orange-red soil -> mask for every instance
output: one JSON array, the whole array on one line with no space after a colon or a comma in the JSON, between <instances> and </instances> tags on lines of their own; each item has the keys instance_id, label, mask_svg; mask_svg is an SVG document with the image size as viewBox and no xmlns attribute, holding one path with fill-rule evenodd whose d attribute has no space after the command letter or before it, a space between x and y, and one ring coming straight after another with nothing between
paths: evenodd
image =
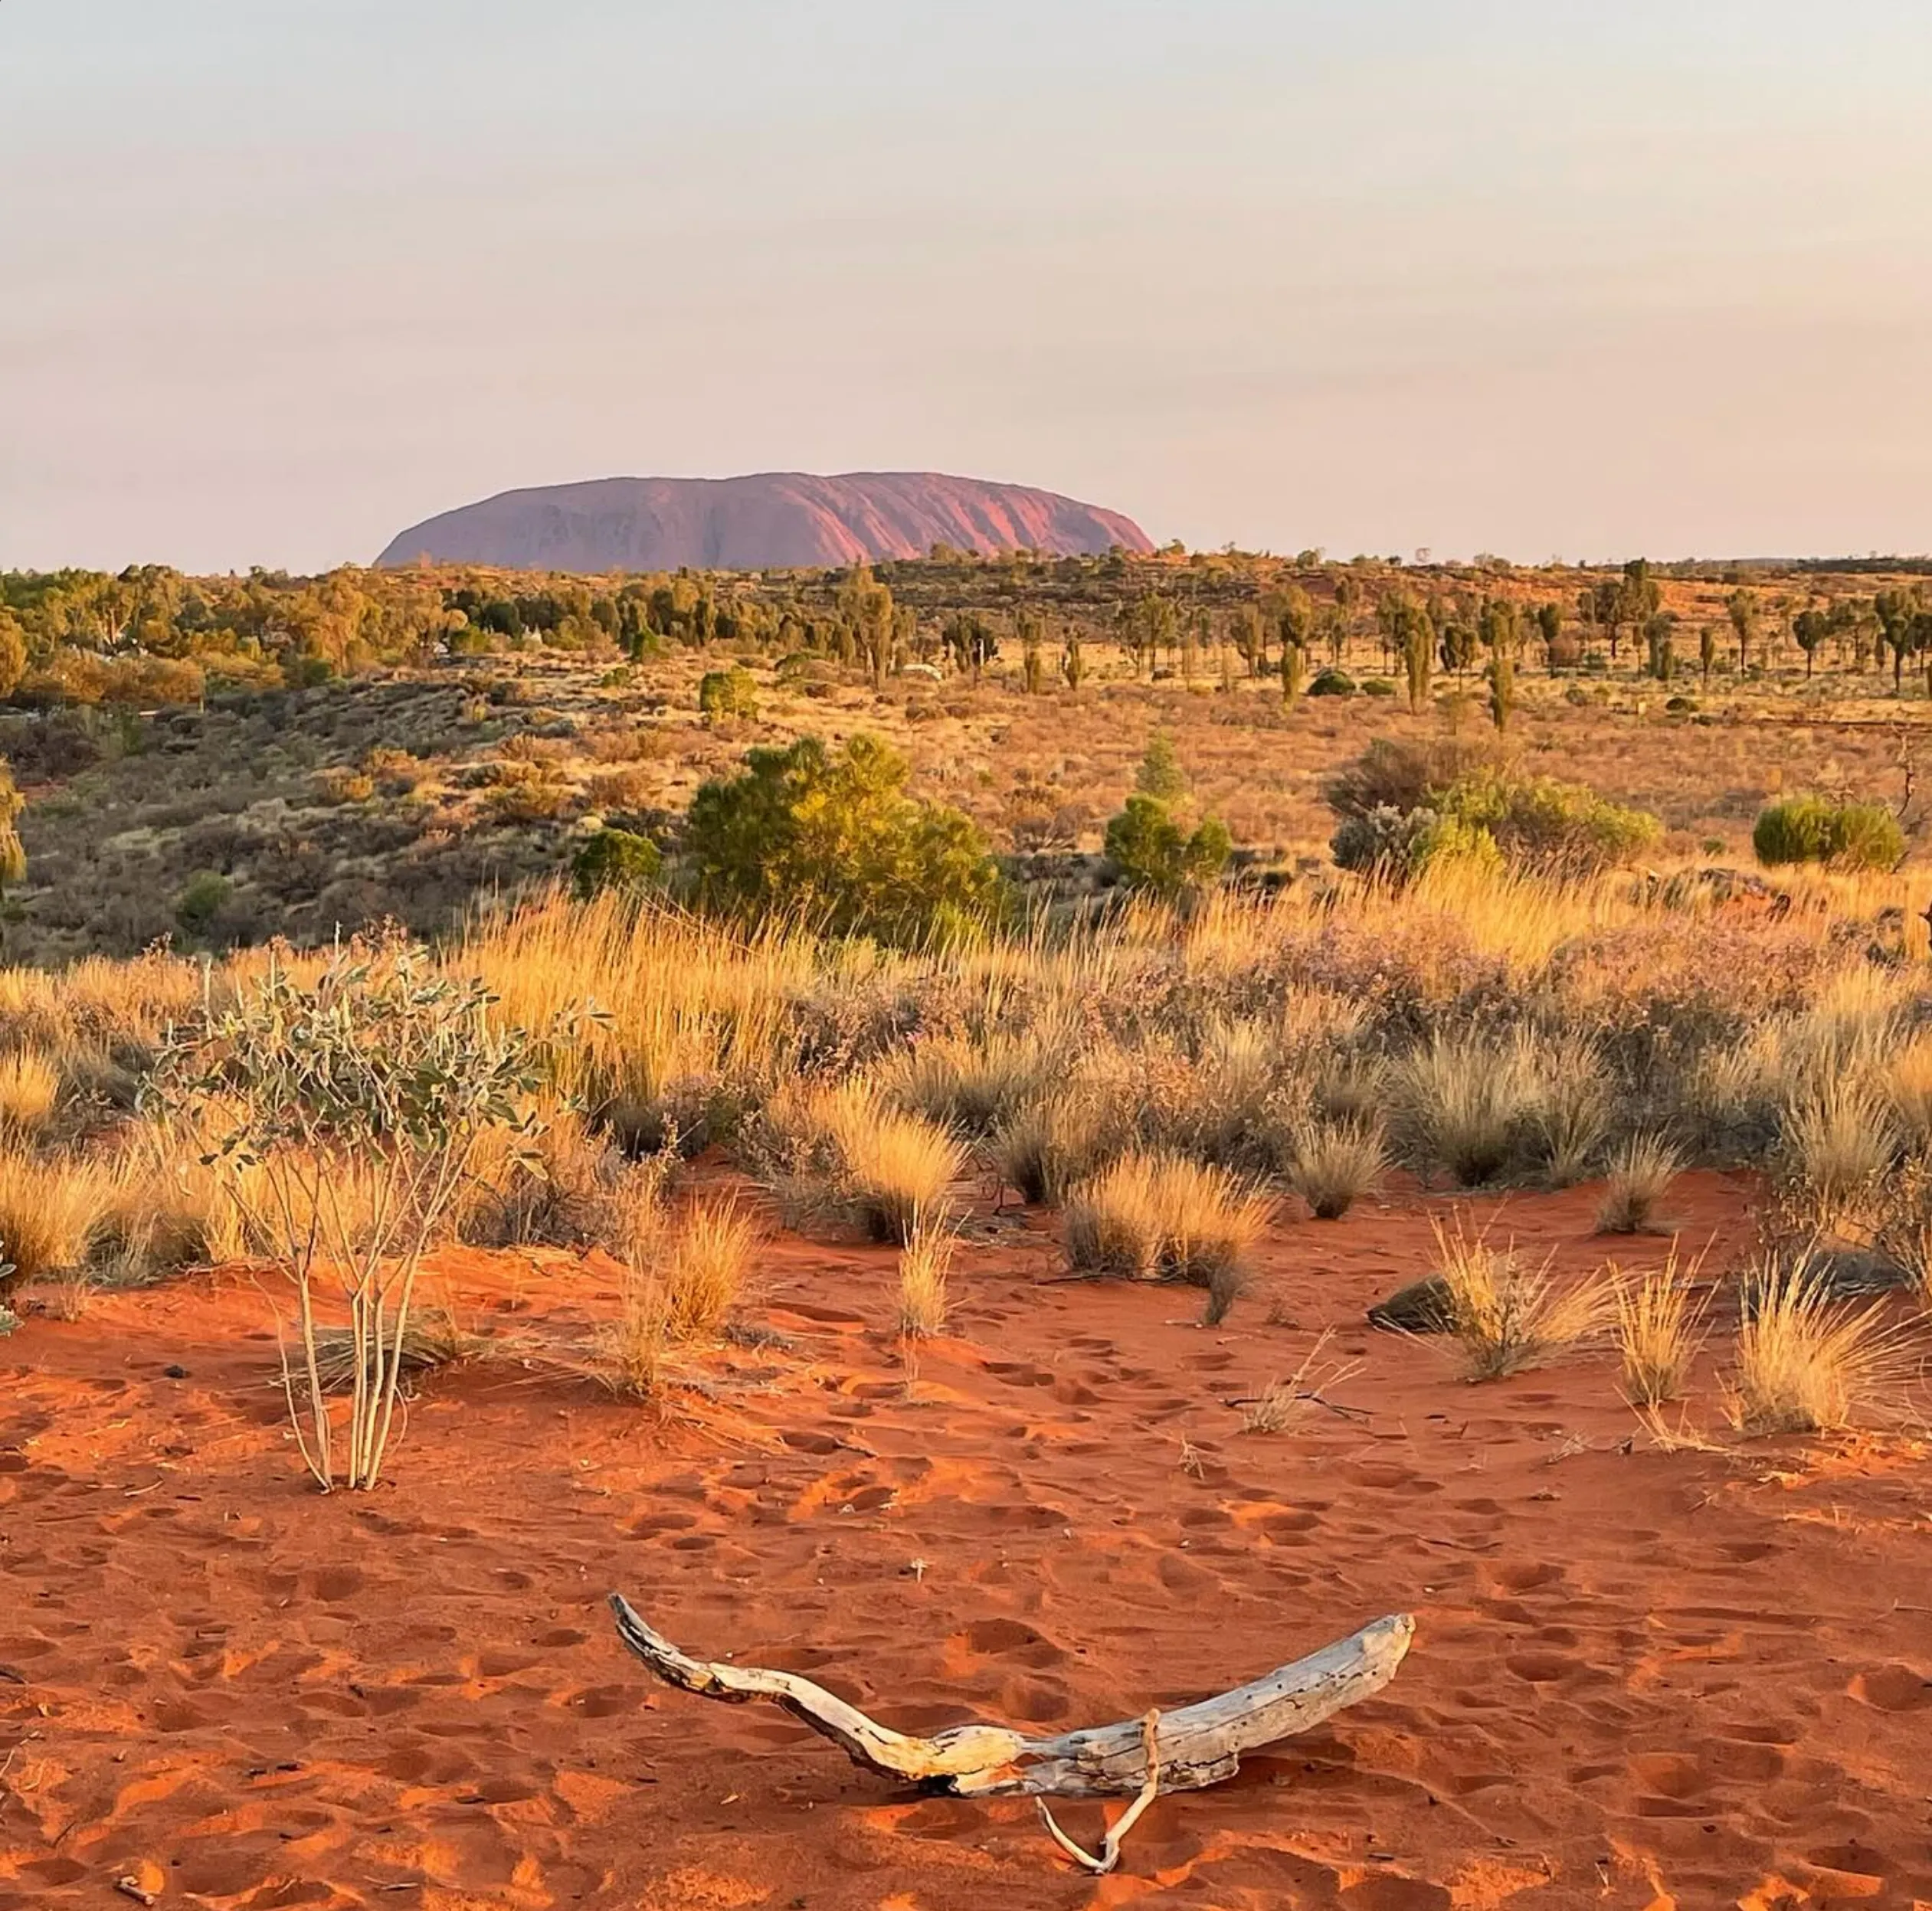
<instances>
[{"instance_id":1,"label":"orange-red soil","mask_svg":"<svg viewBox=\"0 0 1932 1911\"><path fill-rule=\"evenodd\" d=\"M899 1357L891 1254L781 1239L768 1252L756 1309L793 1344L721 1355L700 1416L669 1430L545 1363L486 1364L427 1380L382 1489L321 1497L305 1484L281 1425L262 1295L233 1276L101 1300L77 1323L31 1317L0 1353L0 1908L112 1903L121 1876L163 1886L162 1905L951 1911L1147 1904L1233 1907L1770 1906L1932 1903L1932 1542L1924 1452L1904 1440L1759 1443L1664 1453L1639 1437L1600 1356L1476 1389L1457 1380L1439 1348L1364 1328L1364 1305L1428 1265L1427 1203L1407 1195L1334 1225L1285 1222L1266 1245L1260 1288L1221 1331L1190 1325L1198 1297L1171 1290L1054 1284L1051 1239L1033 1223L960 1257L955 1336ZM1052 1729L1135 1715L1240 1682L1392 1609L1417 1613L1416 1645L1389 1690L1207 1792L1162 1798L1129 1839L1122 1873L1094 1882L1058 1857L1026 1801L973 1804L900 1796L775 1710L722 1706L659 1687L617 1645L602 1602L615 1587L688 1649L811 1671L896 1724L925 1729L971 1713ZM611 1267L595 1257L460 1255L444 1265L466 1305L537 1342L570 1340L611 1307ZM1363 1368L1334 1393L1366 1419L1315 1412L1289 1432L1245 1435L1234 1401L1289 1372L1325 1324ZM1605 1258L1586 1191L1512 1199L1506 1226L1580 1271ZM1750 1227L1747 1183L1698 1176L1681 1193L1690 1239L1740 1247ZM1070 1805L1069 1829L1096 1837L1099 1808ZM1713 1373L1692 1411L1717 1423Z\"/></svg>"}]
</instances>

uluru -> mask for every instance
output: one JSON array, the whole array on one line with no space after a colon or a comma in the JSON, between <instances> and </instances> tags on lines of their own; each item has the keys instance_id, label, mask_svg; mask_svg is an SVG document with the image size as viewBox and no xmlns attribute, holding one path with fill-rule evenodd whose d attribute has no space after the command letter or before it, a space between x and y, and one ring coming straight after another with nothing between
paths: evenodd
<instances>
[{"instance_id":1,"label":"uluru","mask_svg":"<svg viewBox=\"0 0 1932 1911\"><path fill-rule=\"evenodd\" d=\"M937 545L988 555L1022 548L1059 555L1154 548L1140 526L1122 514L1037 488L928 473L858 473L834 476L778 472L722 479L621 477L513 490L434 516L398 534L375 560L379 566L398 567L419 561L593 573L679 568L755 569L842 566L863 560L925 556Z\"/></svg>"}]
</instances>

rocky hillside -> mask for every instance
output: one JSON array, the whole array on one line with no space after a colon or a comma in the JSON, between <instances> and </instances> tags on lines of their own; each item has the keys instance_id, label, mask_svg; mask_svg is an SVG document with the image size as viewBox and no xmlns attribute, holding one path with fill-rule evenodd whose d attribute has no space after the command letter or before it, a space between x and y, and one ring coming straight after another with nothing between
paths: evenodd
<instances>
[{"instance_id":1,"label":"rocky hillside","mask_svg":"<svg viewBox=\"0 0 1932 1911\"><path fill-rule=\"evenodd\" d=\"M1041 489L930 473L856 473L834 476L771 473L724 479L621 478L516 490L434 516L399 534L376 560L382 566L403 566L424 557L440 562L595 573L691 568L756 569L846 565L862 559L924 556L937 544L989 555L1023 548L1059 555L1152 549L1147 535L1126 516Z\"/></svg>"}]
</instances>

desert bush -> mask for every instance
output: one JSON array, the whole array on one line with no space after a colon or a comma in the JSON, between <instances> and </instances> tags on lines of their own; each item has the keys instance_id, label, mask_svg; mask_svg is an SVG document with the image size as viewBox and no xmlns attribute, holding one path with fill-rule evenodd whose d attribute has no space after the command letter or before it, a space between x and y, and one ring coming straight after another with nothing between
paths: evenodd
<instances>
[{"instance_id":1,"label":"desert bush","mask_svg":"<svg viewBox=\"0 0 1932 1911\"><path fill-rule=\"evenodd\" d=\"M646 836L606 826L585 839L573 856L571 866L572 890L580 898L587 899L609 888L633 893L651 888L660 880L663 859L656 844Z\"/></svg>"},{"instance_id":2,"label":"desert bush","mask_svg":"<svg viewBox=\"0 0 1932 1911\"><path fill-rule=\"evenodd\" d=\"M1659 1226L1659 1206L1685 1166L1678 1149L1665 1137L1654 1134L1639 1134L1628 1138L1612 1159L1596 1219L1598 1232L1630 1234L1651 1231Z\"/></svg>"},{"instance_id":3,"label":"desert bush","mask_svg":"<svg viewBox=\"0 0 1932 1911\"><path fill-rule=\"evenodd\" d=\"M1291 1189L1304 1199L1317 1219L1338 1219L1374 1187L1387 1167L1386 1140L1381 1128L1354 1120L1323 1122L1305 1121L1293 1131L1287 1179Z\"/></svg>"},{"instance_id":4,"label":"desert bush","mask_svg":"<svg viewBox=\"0 0 1932 1911\"><path fill-rule=\"evenodd\" d=\"M1704 1337L1704 1309L1693 1287L1701 1262L1694 1260L1687 1272L1681 1269L1675 1244L1662 1265L1631 1278L1613 1265L1609 1272L1616 1314L1624 1397L1639 1410L1654 1409L1681 1396Z\"/></svg>"},{"instance_id":5,"label":"desert bush","mask_svg":"<svg viewBox=\"0 0 1932 1911\"><path fill-rule=\"evenodd\" d=\"M1354 679L1339 668L1328 667L1318 671L1308 686L1306 694L1311 697L1348 697L1355 694L1357 686Z\"/></svg>"},{"instance_id":6,"label":"desert bush","mask_svg":"<svg viewBox=\"0 0 1932 1911\"><path fill-rule=\"evenodd\" d=\"M683 842L695 898L701 907L756 920L768 917L806 921L833 933L856 933L899 944L977 934L999 918L1007 905L1005 888L977 827L962 813L907 794L907 764L882 742L860 735L833 756L817 738L803 738L786 749L754 749L738 777L705 784L691 804Z\"/></svg>"},{"instance_id":7,"label":"desert bush","mask_svg":"<svg viewBox=\"0 0 1932 1911\"><path fill-rule=\"evenodd\" d=\"M1895 817L1881 805L1835 802L1817 795L1798 795L1770 804L1760 812L1753 830L1753 847L1760 862L1769 867L1814 862L1851 869L1883 870L1894 868L1902 860L1905 848L1902 831Z\"/></svg>"},{"instance_id":8,"label":"desert bush","mask_svg":"<svg viewBox=\"0 0 1932 1911\"><path fill-rule=\"evenodd\" d=\"M1331 852L1338 867L1398 882L1413 880L1429 868L1454 862L1478 869L1501 868L1505 859L1488 832L1428 807L1404 813L1384 808L1342 820L1331 840Z\"/></svg>"},{"instance_id":9,"label":"desert bush","mask_svg":"<svg viewBox=\"0 0 1932 1911\"><path fill-rule=\"evenodd\" d=\"M948 1283L951 1266L958 1242L956 1232L944 1213L918 1216L901 1250L899 1261L899 1328L906 1337L933 1336L942 1332L949 1310Z\"/></svg>"},{"instance_id":10,"label":"desert bush","mask_svg":"<svg viewBox=\"0 0 1932 1911\"><path fill-rule=\"evenodd\" d=\"M376 1484L393 1428L404 1347L422 1255L461 1186L483 1135L516 1124L537 1084L530 1037L491 1016L492 1001L480 984L437 975L420 951L394 944L336 953L310 983L277 960L163 1052L156 1079L162 1106L181 1120L199 1119L213 1101L230 1114L214 1153L257 1233L271 1239L295 1292L299 1353L283 1358L285 1392L303 1462L325 1491L336 1481L336 1430L317 1366L318 1302L326 1284L348 1310L357 1363L340 1477L352 1489ZM373 1207L349 1216L337 1193L359 1182L375 1189Z\"/></svg>"},{"instance_id":11,"label":"desert bush","mask_svg":"<svg viewBox=\"0 0 1932 1911\"><path fill-rule=\"evenodd\" d=\"M199 941L212 934L234 892L234 884L228 877L214 870L203 870L191 876L176 894L174 910L175 920L184 933Z\"/></svg>"},{"instance_id":12,"label":"desert bush","mask_svg":"<svg viewBox=\"0 0 1932 1911\"><path fill-rule=\"evenodd\" d=\"M1108 822L1104 841L1105 852L1127 887L1169 900L1218 879L1232 853L1232 838L1224 823L1210 816L1189 833L1173 817L1165 801L1138 791L1128 797L1123 810Z\"/></svg>"},{"instance_id":13,"label":"desert bush","mask_svg":"<svg viewBox=\"0 0 1932 1911\"><path fill-rule=\"evenodd\" d=\"M1514 865L1566 875L1580 875L1625 864L1654 849L1662 837L1662 826L1657 816L1608 801L1584 786L1548 777L1524 777L1493 768L1467 774L1435 795L1433 807L1470 829L1487 833L1506 860Z\"/></svg>"},{"instance_id":14,"label":"desert bush","mask_svg":"<svg viewBox=\"0 0 1932 1911\"><path fill-rule=\"evenodd\" d=\"M1742 1433L1755 1435L1835 1431L1842 1428L1895 1389L1902 1378L1901 1347L1878 1305L1859 1306L1834 1301L1829 1275L1807 1253L1761 1265L1747 1278L1744 1317L1738 1328L1727 1405L1732 1422Z\"/></svg>"},{"instance_id":15,"label":"desert bush","mask_svg":"<svg viewBox=\"0 0 1932 1911\"><path fill-rule=\"evenodd\" d=\"M1602 1284L1587 1281L1560 1287L1554 1277L1553 1255L1534 1265L1521 1258L1512 1244L1499 1250L1489 1244L1486 1233L1469 1233L1459 1219L1452 1231L1435 1226L1441 1275L1448 1293L1455 1337L1464 1357L1465 1376L1473 1383L1499 1379L1549 1361L1595 1333L1603 1325L1611 1303Z\"/></svg>"},{"instance_id":16,"label":"desert bush","mask_svg":"<svg viewBox=\"0 0 1932 1911\"><path fill-rule=\"evenodd\" d=\"M1336 772L1322 787L1323 800L1342 819L1364 819L1384 810L1403 813L1431 807L1436 793L1497 762L1493 747L1452 738L1439 738L1426 742L1387 738L1375 738L1358 757Z\"/></svg>"},{"instance_id":17,"label":"desert bush","mask_svg":"<svg viewBox=\"0 0 1932 1911\"><path fill-rule=\"evenodd\" d=\"M700 681L698 705L702 715L708 719L729 718L755 719L759 712L757 685L751 672L742 666L734 666L725 670L706 672Z\"/></svg>"}]
</instances>

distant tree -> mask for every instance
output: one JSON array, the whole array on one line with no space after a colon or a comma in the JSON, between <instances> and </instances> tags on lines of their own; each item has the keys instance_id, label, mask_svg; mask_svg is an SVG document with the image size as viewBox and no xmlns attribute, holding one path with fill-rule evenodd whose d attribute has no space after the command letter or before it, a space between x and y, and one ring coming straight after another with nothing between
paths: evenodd
<instances>
[{"instance_id":1,"label":"distant tree","mask_svg":"<svg viewBox=\"0 0 1932 1911\"><path fill-rule=\"evenodd\" d=\"M1718 653L1717 635L1714 627L1708 623L1701 627L1699 635L1699 658L1702 681L1707 694Z\"/></svg>"},{"instance_id":2,"label":"distant tree","mask_svg":"<svg viewBox=\"0 0 1932 1911\"><path fill-rule=\"evenodd\" d=\"M1023 608L1015 614L1015 632L1021 648L1023 685L1027 695L1040 695L1045 687L1045 669L1043 645L1044 626L1037 612Z\"/></svg>"},{"instance_id":3,"label":"distant tree","mask_svg":"<svg viewBox=\"0 0 1932 1911\"><path fill-rule=\"evenodd\" d=\"M1520 620L1517 607L1512 600L1499 598L1485 599L1479 616L1478 633L1490 656L1486 672L1489 687L1489 708L1493 725L1499 734L1506 731L1516 704L1514 666L1520 638Z\"/></svg>"},{"instance_id":4,"label":"distant tree","mask_svg":"<svg viewBox=\"0 0 1932 1911\"><path fill-rule=\"evenodd\" d=\"M1412 712L1420 712L1429 705L1431 692L1432 668L1436 642L1435 630L1426 613L1411 601L1401 613L1401 649L1409 706Z\"/></svg>"},{"instance_id":5,"label":"distant tree","mask_svg":"<svg viewBox=\"0 0 1932 1911\"><path fill-rule=\"evenodd\" d=\"M1085 675L1084 657L1081 636L1078 627L1070 623L1066 628L1060 663L1061 674L1069 691L1077 694Z\"/></svg>"},{"instance_id":6,"label":"distant tree","mask_svg":"<svg viewBox=\"0 0 1932 1911\"><path fill-rule=\"evenodd\" d=\"M1793 622L1793 636L1805 657L1805 676L1808 682L1812 676L1817 653L1831 633L1832 627L1828 612L1813 606L1798 613Z\"/></svg>"},{"instance_id":7,"label":"distant tree","mask_svg":"<svg viewBox=\"0 0 1932 1911\"><path fill-rule=\"evenodd\" d=\"M1915 625L1919 607L1915 592L1908 590L1893 589L1878 592L1874 600L1874 610L1879 627L1881 646L1891 653L1895 692L1902 689L1902 672L1905 659L1912 654L1918 642Z\"/></svg>"},{"instance_id":8,"label":"distant tree","mask_svg":"<svg viewBox=\"0 0 1932 1911\"><path fill-rule=\"evenodd\" d=\"M891 589L875 578L869 565L863 561L853 566L837 592L837 607L846 627L850 630L856 653L865 661L873 687L882 688L891 669L897 627ZM707 620L701 641L709 641L709 627ZM709 593L700 601L701 607L709 606Z\"/></svg>"},{"instance_id":9,"label":"distant tree","mask_svg":"<svg viewBox=\"0 0 1932 1911\"><path fill-rule=\"evenodd\" d=\"M1649 675L1659 682L1670 682L1675 673L1675 631L1677 620L1673 613L1659 611L1647 619L1643 631L1646 647L1646 666Z\"/></svg>"},{"instance_id":10,"label":"distant tree","mask_svg":"<svg viewBox=\"0 0 1932 1911\"><path fill-rule=\"evenodd\" d=\"M1737 644L1737 666L1740 676L1748 669L1750 646L1757 629L1758 612L1756 597L1754 594L1740 586L1732 589L1726 600L1726 608Z\"/></svg>"},{"instance_id":11,"label":"distant tree","mask_svg":"<svg viewBox=\"0 0 1932 1911\"><path fill-rule=\"evenodd\" d=\"M1229 638L1252 677L1259 676L1268 661L1268 647L1260 610L1254 604L1245 604L1236 606L1229 618Z\"/></svg>"},{"instance_id":12,"label":"distant tree","mask_svg":"<svg viewBox=\"0 0 1932 1911\"><path fill-rule=\"evenodd\" d=\"M1564 614L1561 603L1551 599L1538 605L1534 614L1539 634L1544 647L1546 668L1554 675L1557 667L1559 649L1563 636Z\"/></svg>"}]
</instances>

